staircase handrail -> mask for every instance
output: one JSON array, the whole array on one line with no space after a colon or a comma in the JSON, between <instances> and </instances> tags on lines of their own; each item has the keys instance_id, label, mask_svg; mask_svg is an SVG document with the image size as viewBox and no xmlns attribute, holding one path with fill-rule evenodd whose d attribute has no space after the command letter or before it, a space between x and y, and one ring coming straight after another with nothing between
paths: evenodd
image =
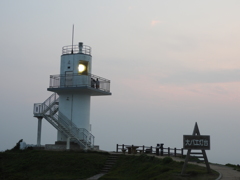
<instances>
[{"instance_id":1,"label":"staircase handrail","mask_svg":"<svg viewBox=\"0 0 240 180\"><path fill-rule=\"evenodd\" d=\"M57 93L53 93L51 96L42 103L42 109L43 113L46 113L48 110L48 108L51 108L54 103L58 101L59 97Z\"/></svg>"},{"instance_id":2,"label":"staircase handrail","mask_svg":"<svg viewBox=\"0 0 240 180\"><path fill-rule=\"evenodd\" d=\"M84 128L79 128L71 121L63 114L60 111L58 117L60 117L60 119L64 121L64 123L68 125L69 126L71 131L78 137L82 134L83 134L83 139L88 143L93 144L92 140L92 138L94 142L94 137L89 131Z\"/></svg>"},{"instance_id":3,"label":"staircase handrail","mask_svg":"<svg viewBox=\"0 0 240 180\"><path fill-rule=\"evenodd\" d=\"M50 112L49 111L49 115L45 114L43 114L44 118L58 130L62 131L68 136L72 138L75 138L76 139L78 144L84 147L89 146L89 145L90 144L86 143L83 142L87 142L86 139L87 138L83 139L82 139L78 136L76 135L78 134L73 134L69 129L66 124L63 123L64 121L61 122L61 119L59 122L59 118L60 119L58 115L56 114L53 115L52 110L51 112L51 108L48 108ZM92 146L91 143L90 146ZM81 141L82 140L84 141Z\"/></svg>"},{"instance_id":4,"label":"staircase handrail","mask_svg":"<svg viewBox=\"0 0 240 180\"><path fill-rule=\"evenodd\" d=\"M65 127L69 132L71 136L75 138L76 140L81 142L81 144L85 142L87 146L93 146L94 144L94 136L90 133L84 128L79 128L65 116L61 113L59 112L61 115L54 114L53 117L54 119L58 119L58 123ZM83 142L80 141L83 140Z\"/></svg>"},{"instance_id":5,"label":"staircase handrail","mask_svg":"<svg viewBox=\"0 0 240 180\"><path fill-rule=\"evenodd\" d=\"M54 114L52 109L45 104L43 104L44 108L48 110L45 113L52 116L57 123L64 127L70 132L71 136L72 136L78 140L82 140L87 143L87 145L93 146L94 140L94 136L88 131L84 128L79 128L63 114L60 112L57 113L59 114Z\"/></svg>"},{"instance_id":6,"label":"staircase handrail","mask_svg":"<svg viewBox=\"0 0 240 180\"><path fill-rule=\"evenodd\" d=\"M60 112L56 113L58 108L58 106L53 106L59 101L59 97L57 93L53 93L52 95L41 104L41 112L39 112L49 123L53 125L56 129L64 131L65 134L71 136L71 137L76 139L79 144L85 146L91 146L91 148L94 144L94 137L89 131L84 128L79 128L63 114Z\"/></svg>"},{"instance_id":7,"label":"staircase handrail","mask_svg":"<svg viewBox=\"0 0 240 180\"><path fill-rule=\"evenodd\" d=\"M49 115L49 109L53 107L56 114L58 107L59 106L55 106L59 100L59 97L57 93L54 93L42 103L34 103L34 107L33 111L34 117L43 116L43 114L48 113Z\"/></svg>"}]
</instances>

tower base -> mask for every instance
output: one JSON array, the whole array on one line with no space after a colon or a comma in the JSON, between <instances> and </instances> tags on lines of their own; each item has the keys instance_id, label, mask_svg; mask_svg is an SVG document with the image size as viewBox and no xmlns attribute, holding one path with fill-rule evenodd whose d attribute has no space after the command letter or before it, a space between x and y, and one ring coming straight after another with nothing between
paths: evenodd
<instances>
[{"instance_id":1,"label":"tower base","mask_svg":"<svg viewBox=\"0 0 240 180\"><path fill-rule=\"evenodd\" d=\"M67 142L65 141L56 141L55 144L46 144L45 146L45 150L51 150L62 151L66 150L67 144ZM80 151L83 150L77 143L71 142L70 143L70 150Z\"/></svg>"},{"instance_id":2,"label":"tower base","mask_svg":"<svg viewBox=\"0 0 240 180\"><path fill-rule=\"evenodd\" d=\"M45 146L45 150L61 151L64 151L68 149L66 149L67 145L67 142L65 141L56 141L55 144L46 144ZM71 142L70 143L70 150L79 151L83 151L84 149L80 147L77 143ZM99 146L95 145L93 150L99 150Z\"/></svg>"}]
</instances>

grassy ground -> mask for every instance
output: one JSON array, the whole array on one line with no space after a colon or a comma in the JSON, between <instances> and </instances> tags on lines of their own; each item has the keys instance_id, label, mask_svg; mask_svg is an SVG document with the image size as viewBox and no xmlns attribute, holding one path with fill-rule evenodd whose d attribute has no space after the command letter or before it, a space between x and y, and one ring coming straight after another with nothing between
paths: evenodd
<instances>
[{"instance_id":1,"label":"grassy ground","mask_svg":"<svg viewBox=\"0 0 240 180\"><path fill-rule=\"evenodd\" d=\"M91 152L61 151L48 151L26 150L22 151L16 150L11 151L0 152L0 179L3 180L66 180L83 180L99 173L103 167L109 155L108 153ZM183 180L191 179L198 180L202 179L207 180L212 180L218 177L218 173L208 174L206 172L206 168L192 165L187 166L187 173L192 176L186 177L179 176L183 163L184 162L178 162L172 161L172 159L168 157L161 159L151 156L144 155L138 156L132 156L122 155L111 172L100 179L105 180L155 180L162 179L166 180L170 179Z\"/></svg>"},{"instance_id":2,"label":"grassy ground","mask_svg":"<svg viewBox=\"0 0 240 180\"><path fill-rule=\"evenodd\" d=\"M9 151L0 153L0 179L3 180L52 180L56 180L83 179L94 175L100 172L109 154L107 153L92 153L68 151L69 152L57 151L45 151L27 150L22 151Z\"/></svg>"},{"instance_id":3,"label":"grassy ground","mask_svg":"<svg viewBox=\"0 0 240 180\"><path fill-rule=\"evenodd\" d=\"M189 164L187 168L186 172L189 176L182 177L180 174L183 164L183 162L178 162L174 161L169 157L165 157L164 159L160 159L153 156L148 156L144 154L140 156L121 156L118 161L113 170L109 173L101 178L99 180L214 180L220 175L214 171L210 174L206 173L206 168Z\"/></svg>"}]
</instances>

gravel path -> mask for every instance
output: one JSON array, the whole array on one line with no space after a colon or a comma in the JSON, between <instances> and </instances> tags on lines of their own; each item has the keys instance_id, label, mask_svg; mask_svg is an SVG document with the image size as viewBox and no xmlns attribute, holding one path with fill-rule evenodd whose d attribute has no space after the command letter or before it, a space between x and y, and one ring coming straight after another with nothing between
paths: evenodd
<instances>
[{"instance_id":1,"label":"gravel path","mask_svg":"<svg viewBox=\"0 0 240 180\"><path fill-rule=\"evenodd\" d=\"M221 173L222 177L219 179L224 180L240 180L240 172L235 170L232 170L234 169L226 166L220 165L212 165L211 163L210 168L212 169L220 173ZM204 164L203 166L205 166Z\"/></svg>"},{"instance_id":2,"label":"gravel path","mask_svg":"<svg viewBox=\"0 0 240 180\"><path fill-rule=\"evenodd\" d=\"M220 177L216 180L240 180L240 172L235 170L233 170L233 168L222 165L220 165L210 164L210 168L220 173ZM205 167L207 166L204 164L199 163L195 163L189 162L190 163ZM172 157L174 160L179 161L184 161L183 159Z\"/></svg>"},{"instance_id":3,"label":"gravel path","mask_svg":"<svg viewBox=\"0 0 240 180\"><path fill-rule=\"evenodd\" d=\"M97 180L104 175L106 174L102 173L99 173L101 174L98 174L94 176L87 179L88 180Z\"/></svg>"}]
</instances>

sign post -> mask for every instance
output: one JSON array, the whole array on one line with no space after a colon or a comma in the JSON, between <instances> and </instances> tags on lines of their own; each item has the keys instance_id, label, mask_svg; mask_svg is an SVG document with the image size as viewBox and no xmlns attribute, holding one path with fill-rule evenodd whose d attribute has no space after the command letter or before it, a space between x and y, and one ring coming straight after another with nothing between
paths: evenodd
<instances>
[{"instance_id":1,"label":"sign post","mask_svg":"<svg viewBox=\"0 0 240 180\"><path fill-rule=\"evenodd\" d=\"M183 147L184 149L188 149L187 156L186 156L184 164L182 170L181 174L183 175L185 173L186 167L188 163L189 158L191 154L198 154L202 155L203 156L198 156L198 158L204 158L204 159L206 166L208 174L210 171L211 173L207 156L205 150L210 150L210 136L206 135L202 135L201 137L200 132L196 121L195 126L192 135L184 135L183 138ZM193 152L191 153L191 150L201 150L201 152L199 153Z\"/></svg>"}]
</instances>

